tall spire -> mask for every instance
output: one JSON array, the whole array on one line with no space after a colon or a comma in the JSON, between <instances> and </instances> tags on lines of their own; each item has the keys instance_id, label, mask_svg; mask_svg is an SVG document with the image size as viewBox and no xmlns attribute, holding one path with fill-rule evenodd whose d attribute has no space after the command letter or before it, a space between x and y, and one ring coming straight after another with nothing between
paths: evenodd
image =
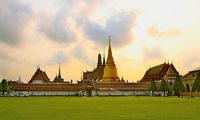
<instances>
[{"instance_id":1,"label":"tall spire","mask_svg":"<svg viewBox=\"0 0 200 120\"><path fill-rule=\"evenodd\" d=\"M112 54L111 44L110 35L109 38L109 47L108 51L107 64L109 62L113 62L114 64L114 60Z\"/></svg>"},{"instance_id":2,"label":"tall spire","mask_svg":"<svg viewBox=\"0 0 200 120\"><path fill-rule=\"evenodd\" d=\"M110 35L109 38L109 43L108 54L105 68L104 69L103 78L102 82L119 82L119 79L116 66L114 62L114 60L112 54L111 44Z\"/></svg>"},{"instance_id":3,"label":"tall spire","mask_svg":"<svg viewBox=\"0 0 200 120\"><path fill-rule=\"evenodd\" d=\"M105 49L104 47L103 59L103 67L105 67Z\"/></svg>"},{"instance_id":4,"label":"tall spire","mask_svg":"<svg viewBox=\"0 0 200 120\"><path fill-rule=\"evenodd\" d=\"M102 66L102 60L100 52L98 55L98 60L97 67L100 66Z\"/></svg>"},{"instance_id":5,"label":"tall spire","mask_svg":"<svg viewBox=\"0 0 200 120\"><path fill-rule=\"evenodd\" d=\"M61 74L60 67L60 63L59 66L59 72L58 77L61 78Z\"/></svg>"}]
</instances>

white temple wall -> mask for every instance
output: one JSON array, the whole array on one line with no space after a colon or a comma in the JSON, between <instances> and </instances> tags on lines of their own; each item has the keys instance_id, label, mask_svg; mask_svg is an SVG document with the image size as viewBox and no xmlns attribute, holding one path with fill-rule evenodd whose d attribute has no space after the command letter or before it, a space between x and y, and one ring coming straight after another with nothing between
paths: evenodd
<instances>
[{"instance_id":1,"label":"white temple wall","mask_svg":"<svg viewBox=\"0 0 200 120\"><path fill-rule=\"evenodd\" d=\"M79 95L79 91L15 91L14 95L17 96L21 93L29 93L31 97L32 96L74 96Z\"/></svg>"},{"instance_id":2,"label":"white temple wall","mask_svg":"<svg viewBox=\"0 0 200 120\"><path fill-rule=\"evenodd\" d=\"M19 96L20 93L27 93L31 96L86 96L86 92L85 90L81 90L79 91L15 91L14 94L15 96ZM147 91L103 91L93 90L92 92L92 96L144 96L149 95L149 92Z\"/></svg>"},{"instance_id":3,"label":"white temple wall","mask_svg":"<svg viewBox=\"0 0 200 120\"><path fill-rule=\"evenodd\" d=\"M144 96L149 95L149 92L147 91L96 91L95 97L96 96Z\"/></svg>"}]
</instances>

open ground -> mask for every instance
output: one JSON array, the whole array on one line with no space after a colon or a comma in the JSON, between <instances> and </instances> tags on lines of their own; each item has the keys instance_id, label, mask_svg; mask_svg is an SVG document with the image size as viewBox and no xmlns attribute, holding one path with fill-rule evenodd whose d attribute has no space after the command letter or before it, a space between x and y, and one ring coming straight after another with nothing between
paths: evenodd
<instances>
[{"instance_id":1,"label":"open ground","mask_svg":"<svg viewBox=\"0 0 200 120\"><path fill-rule=\"evenodd\" d=\"M200 120L200 98L186 98L164 97L59 97L53 96L51 97L0 97L0 119L3 120L11 119L14 120L45 120L43 119L52 120L75 120L79 119L83 120L87 120L91 119L96 120L153 120Z\"/></svg>"}]
</instances>

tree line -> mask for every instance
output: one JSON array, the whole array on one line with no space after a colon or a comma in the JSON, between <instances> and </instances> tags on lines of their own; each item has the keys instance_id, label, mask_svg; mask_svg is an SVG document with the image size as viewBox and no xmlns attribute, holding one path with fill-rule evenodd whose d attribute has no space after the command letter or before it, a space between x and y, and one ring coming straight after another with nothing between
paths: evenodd
<instances>
[{"instance_id":1,"label":"tree line","mask_svg":"<svg viewBox=\"0 0 200 120\"><path fill-rule=\"evenodd\" d=\"M185 91L185 87L179 75L177 73L176 77L175 82L174 80L173 86L174 87L170 88L166 80L164 79L162 79L161 83L157 86L155 81L154 80L154 79L151 80L149 84L148 91L152 91L152 96L154 96L154 93L157 91L162 91L164 94L165 97L167 95L165 95L167 90L168 93L172 93L173 90L176 96L177 95L179 98L180 96L180 92L184 92ZM200 72L198 72L195 81L192 86L192 92L198 91L199 93L200 91Z\"/></svg>"},{"instance_id":2,"label":"tree line","mask_svg":"<svg viewBox=\"0 0 200 120\"><path fill-rule=\"evenodd\" d=\"M0 84L0 90L3 94L3 97L7 91L8 94L10 92L10 88L7 81L4 79L3 79Z\"/></svg>"}]
</instances>

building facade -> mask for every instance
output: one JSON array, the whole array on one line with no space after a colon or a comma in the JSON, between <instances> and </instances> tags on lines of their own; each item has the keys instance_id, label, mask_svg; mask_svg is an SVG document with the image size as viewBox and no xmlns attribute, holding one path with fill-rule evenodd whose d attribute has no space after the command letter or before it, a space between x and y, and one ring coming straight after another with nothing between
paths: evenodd
<instances>
[{"instance_id":1,"label":"building facade","mask_svg":"<svg viewBox=\"0 0 200 120\"><path fill-rule=\"evenodd\" d=\"M179 74L174 65L172 64L174 63L168 64L170 63L164 63L150 68L148 69L143 77L139 82L150 82L152 79L156 81L154 82L161 82L162 79L164 79L168 82L170 87L174 86L173 85L174 80L175 81L177 73L178 74Z\"/></svg>"},{"instance_id":2,"label":"building facade","mask_svg":"<svg viewBox=\"0 0 200 120\"><path fill-rule=\"evenodd\" d=\"M192 86L197 76L198 72L200 72L200 68L198 68L193 70L192 70L188 72L188 73L183 76L182 75L182 80L185 86L186 90L186 92L191 92L192 88Z\"/></svg>"},{"instance_id":3,"label":"building facade","mask_svg":"<svg viewBox=\"0 0 200 120\"><path fill-rule=\"evenodd\" d=\"M135 96L139 95L142 96L149 95L149 94L148 90L147 92L148 84L144 83L132 83L110 82L97 82L93 80L85 80L87 81L81 80L83 81L77 81L79 82L75 84L67 83L46 83L40 84L26 83L14 82L10 83L11 90L13 91L14 95L18 96L21 93L27 92L32 96Z\"/></svg>"}]
</instances>

